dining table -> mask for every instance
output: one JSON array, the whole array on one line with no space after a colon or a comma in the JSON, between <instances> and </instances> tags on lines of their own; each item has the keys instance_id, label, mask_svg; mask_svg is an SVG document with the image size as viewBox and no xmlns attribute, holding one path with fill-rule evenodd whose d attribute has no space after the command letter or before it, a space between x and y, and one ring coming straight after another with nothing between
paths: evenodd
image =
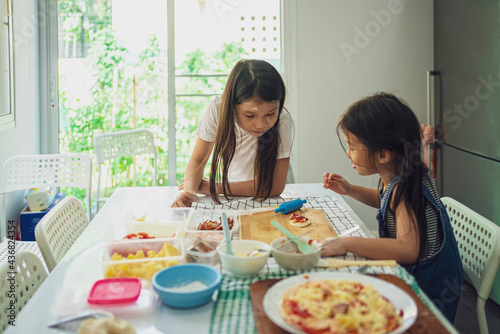
<instances>
[{"instance_id":1,"label":"dining table","mask_svg":"<svg viewBox=\"0 0 500 334\"><path fill-rule=\"evenodd\" d=\"M14 324L7 327L6 333L71 333L66 329L48 327L61 321L93 310L87 302L88 293L93 283L104 277L101 261L101 251L107 242L121 237L123 219L127 214L170 209L171 204L180 192L175 186L156 187L131 187L117 188L80 236L27 303L16 316ZM134 328L137 333L145 334L162 333L288 333L271 322L262 307L266 292L275 284L283 279L305 273L282 270L270 256L267 264L256 276L248 278L236 278L219 263L214 265L222 274L221 286L210 302L200 307L186 310L170 308L152 295L152 308L147 306L137 309L137 314L129 314L125 318ZM305 207L323 210L338 235L354 226L361 227L351 235L372 238L373 234L340 195L323 188L321 183L287 184L281 196L260 201L245 197L221 198L222 204L215 204L209 196L201 196L189 210L212 210L216 209L246 211L269 206L276 206L286 201L299 198L306 200ZM393 267L371 267L368 274L399 285L418 303L419 317L407 332L412 333L458 333L419 287L411 275L399 266ZM325 272L357 273L359 266L328 268L328 259L321 259L319 265L309 272L319 273ZM367 260L349 253L336 258L343 260ZM238 239L237 226L232 237ZM183 237L181 232L177 237Z\"/></svg>"}]
</instances>

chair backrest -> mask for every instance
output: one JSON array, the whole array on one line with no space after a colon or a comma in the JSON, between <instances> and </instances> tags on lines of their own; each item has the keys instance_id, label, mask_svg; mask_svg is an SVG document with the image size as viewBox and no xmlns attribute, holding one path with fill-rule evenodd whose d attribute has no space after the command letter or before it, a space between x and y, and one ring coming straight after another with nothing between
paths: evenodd
<instances>
[{"instance_id":1,"label":"chair backrest","mask_svg":"<svg viewBox=\"0 0 500 334\"><path fill-rule=\"evenodd\" d=\"M153 160L154 164L153 168L153 186L157 186L157 167L158 161L157 150L154 141L154 135L150 130L144 129L137 129L135 130L130 130L100 134L94 135L94 146L98 168L98 173L96 203L96 213L99 209L99 202L103 201L100 196L101 166L102 163L107 160L123 157L147 154L153 154Z\"/></svg>"},{"instance_id":2,"label":"chair backrest","mask_svg":"<svg viewBox=\"0 0 500 334\"><path fill-rule=\"evenodd\" d=\"M0 334L4 331L9 324L9 320L15 320L15 317L28 301L47 277L47 273L40 259L36 255L29 251L23 251L16 253L14 264L7 261L3 261L0 265Z\"/></svg>"},{"instance_id":3,"label":"chair backrest","mask_svg":"<svg viewBox=\"0 0 500 334\"><path fill-rule=\"evenodd\" d=\"M1 236L2 240L6 237L5 194L9 192L23 190L40 187L63 187L82 188L86 189L87 209L87 217L91 220L91 188L92 162L89 155L81 153L69 153L65 154L25 155L13 156L7 159L4 164L0 186L0 195L4 196L0 203L0 214Z\"/></svg>"},{"instance_id":4,"label":"chair backrest","mask_svg":"<svg viewBox=\"0 0 500 334\"><path fill-rule=\"evenodd\" d=\"M464 269L465 272L476 289L480 297L484 299L488 299L499 265L500 259L500 227L461 203L449 197L443 197L441 200L445 206L453 227Z\"/></svg>"},{"instance_id":5,"label":"chair backrest","mask_svg":"<svg viewBox=\"0 0 500 334\"><path fill-rule=\"evenodd\" d=\"M75 196L67 196L46 214L38 223L35 229L35 237L48 268L51 272L88 225L89 223L82 205L80 201Z\"/></svg>"},{"instance_id":6,"label":"chair backrest","mask_svg":"<svg viewBox=\"0 0 500 334\"><path fill-rule=\"evenodd\" d=\"M157 152L154 140L154 136L151 131L144 129L137 129L135 130L130 130L100 134L94 135L94 146L97 162L99 164L107 160L121 157L145 154L150 153L157 157Z\"/></svg>"}]
</instances>

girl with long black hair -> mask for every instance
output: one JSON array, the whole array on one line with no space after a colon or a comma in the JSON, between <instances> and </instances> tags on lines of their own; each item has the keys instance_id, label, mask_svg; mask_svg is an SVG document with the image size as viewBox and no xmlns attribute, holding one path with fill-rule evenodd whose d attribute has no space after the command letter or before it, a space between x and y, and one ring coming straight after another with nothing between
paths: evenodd
<instances>
[{"instance_id":1,"label":"girl with long black hair","mask_svg":"<svg viewBox=\"0 0 500 334\"><path fill-rule=\"evenodd\" d=\"M418 284L442 311L447 318L453 323L459 299L463 277L463 269L454 234L446 211L438 195L433 181L421 157L421 128L416 116L406 103L391 94L379 93L363 99L351 105L341 117L337 126L337 133L339 137L341 131L347 144L346 154L356 172L360 175L369 175L378 174L380 178L378 189L367 188L351 184L338 174L324 173L323 178L323 186L342 195L347 195L366 204L379 209L377 217L380 238L345 237L330 244L323 250L323 255L342 255L348 252L375 259L394 259L414 276Z\"/></svg>"}]
</instances>

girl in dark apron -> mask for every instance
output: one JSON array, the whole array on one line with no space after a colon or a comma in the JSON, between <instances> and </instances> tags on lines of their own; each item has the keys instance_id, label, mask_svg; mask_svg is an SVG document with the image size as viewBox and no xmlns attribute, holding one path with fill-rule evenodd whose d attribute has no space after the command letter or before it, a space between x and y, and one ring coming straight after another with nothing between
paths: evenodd
<instances>
[{"instance_id":1,"label":"girl in dark apron","mask_svg":"<svg viewBox=\"0 0 500 334\"><path fill-rule=\"evenodd\" d=\"M323 255L342 255L348 252L375 259L394 259L414 276L419 286L453 324L459 300L463 276L463 269L457 245L448 216L426 167L422 161L420 125L415 115L408 105L393 95L385 93L379 93L356 102L342 115L337 128L338 136L342 132L348 145L346 153L353 167L359 175L369 175L378 174L380 178L378 189L367 188L351 184L338 174L325 173L323 177L324 187L343 195L348 195L366 204L379 209L377 216L380 238L375 239L371 238L347 237L329 244L323 251Z\"/></svg>"}]
</instances>

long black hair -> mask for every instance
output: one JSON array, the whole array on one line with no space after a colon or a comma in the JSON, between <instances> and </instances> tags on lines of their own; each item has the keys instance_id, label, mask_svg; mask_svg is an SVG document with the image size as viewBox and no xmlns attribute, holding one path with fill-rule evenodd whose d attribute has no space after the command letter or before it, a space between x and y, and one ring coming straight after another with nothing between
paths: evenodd
<instances>
[{"instance_id":1,"label":"long black hair","mask_svg":"<svg viewBox=\"0 0 500 334\"><path fill-rule=\"evenodd\" d=\"M409 213L414 212L415 219L411 215L413 227L419 226L420 248L419 259L423 254L427 240L427 223L425 217L425 199L422 192L422 184L427 168L422 160L421 129L417 117L406 103L392 94L382 92L362 99L351 105L341 117L337 126L337 134L340 139L340 130L351 133L357 137L368 149L372 158L377 151L388 150L395 154L398 162L398 172L400 179L393 196L394 203L399 203L402 199ZM383 184L379 179L379 188L382 189Z\"/></svg>"},{"instance_id":2,"label":"long black hair","mask_svg":"<svg viewBox=\"0 0 500 334\"><path fill-rule=\"evenodd\" d=\"M218 126L215 140L209 184L211 196L214 201L220 204L216 189L216 183L221 182L224 195L227 199L230 192L228 177L229 166L234 156L236 145L235 124L235 105L250 101L272 102L279 101L278 119L272 128L259 137L256 159L254 166L255 198L263 199L268 198L272 190L274 171L278 154L278 148L280 143L279 128L279 121L286 97L286 89L282 78L278 71L268 62L261 60L254 60L244 59L237 62L229 76L221 100L221 107Z\"/></svg>"}]
</instances>

